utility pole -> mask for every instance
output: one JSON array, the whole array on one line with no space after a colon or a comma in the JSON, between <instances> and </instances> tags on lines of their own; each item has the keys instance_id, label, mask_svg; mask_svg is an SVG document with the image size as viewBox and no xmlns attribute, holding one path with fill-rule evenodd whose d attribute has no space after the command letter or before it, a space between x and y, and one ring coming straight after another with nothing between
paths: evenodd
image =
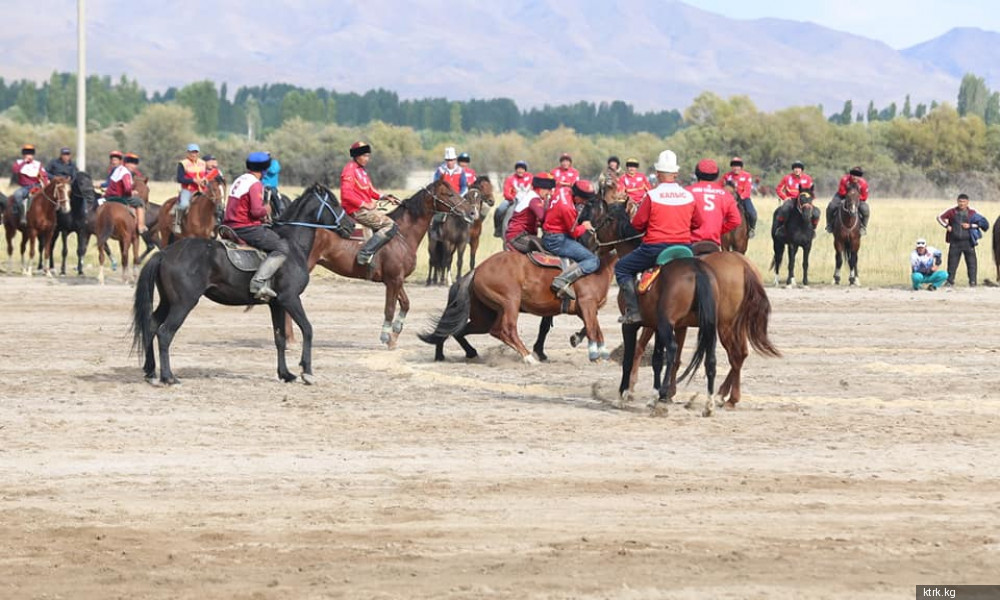
<instances>
[{"instance_id":1,"label":"utility pole","mask_svg":"<svg viewBox=\"0 0 1000 600\"><path fill-rule=\"evenodd\" d=\"M85 9L85 0L77 0L78 10L77 37L78 46L77 67L77 146L76 150L78 167L82 171L86 171L86 125L87 121L86 112L86 32Z\"/></svg>"}]
</instances>

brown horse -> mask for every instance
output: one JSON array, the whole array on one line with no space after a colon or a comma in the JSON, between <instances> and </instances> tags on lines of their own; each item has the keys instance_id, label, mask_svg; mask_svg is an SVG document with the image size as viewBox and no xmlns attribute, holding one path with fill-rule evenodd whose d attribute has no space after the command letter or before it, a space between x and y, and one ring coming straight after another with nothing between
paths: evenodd
<instances>
[{"instance_id":1,"label":"brown horse","mask_svg":"<svg viewBox=\"0 0 1000 600\"><path fill-rule=\"evenodd\" d=\"M741 371L743 363L749 354L748 343L762 356L779 357L780 353L773 345L768 335L771 306L757 269L744 255L731 252L718 252L702 256L698 260L710 268L718 286L717 303L717 327L719 339L727 353L730 366L729 372L719 389L719 396L728 408L734 407L741 397ZM636 232L625 226L628 217L624 210L612 208L609 212L609 219L598 228L598 236L602 244L612 244L621 257L636 249L641 240ZM645 348L654 333L652 327L646 327L632 357L632 367L627 380L629 394L634 396L634 385L637 380L640 361ZM661 386L659 372L662 365L654 351L654 386L671 399L676 393L676 374L680 363L679 354L671 366L669 385ZM674 328L678 348L683 348L687 327L693 326L690 319ZM640 297L640 307L643 313L645 325L651 299L648 293Z\"/></svg>"},{"instance_id":2,"label":"brown horse","mask_svg":"<svg viewBox=\"0 0 1000 600\"><path fill-rule=\"evenodd\" d=\"M51 252L57 221L57 212L68 213L70 209L70 180L66 177L53 177L47 184L31 194L30 206L27 210L26 220L27 224L22 233L21 255L22 261L22 274L32 276L35 255L36 239L38 243L40 261L39 267L44 269L45 275L51 277L51 272L46 261L51 258ZM8 228L8 251L12 249L12 230ZM28 263L24 259L24 250L26 242L30 252Z\"/></svg>"},{"instance_id":3,"label":"brown horse","mask_svg":"<svg viewBox=\"0 0 1000 600\"><path fill-rule=\"evenodd\" d=\"M209 239L214 237L218 223L218 215L226 199L226 181L220 176L207 182L206 189L193 195L189 207L182 223L182 234L173 233L173 225L174 221L173 210L178 200L176 196L169 199L161 206L154 236L162 248L176 240L191 237Z\"/></svg>"},{"instance_id":4,"label":"brown horse","mask_svg":"<svg viewBox=\"0 0 1000 600\"><path fill-rule=\"evenodd\" d=\"M362 241L343 238L332 232L321 229L317 230L315 241L308 259L309 270L318 264L342 276L383 282L386 288L383 325L380 340L390 349L395 348L397 339L403 328L410 303L404 288L405 278L415 270L417 249L425 236L434 213L441 212L472 222L475 216L471 203L457 194L445 180L441 179L426 186L388 214L397 223L398 233L378 251L370 265L360 265L355 261ZM396 315L397 302L400 310Z\"/></svg>"},{"instance_id":5,"label":"brown horse","mask_svg":"<svg viewBox=\"0 0 1000 600\"><path fill-rule=\"evenodd\" d=\"M486 201L492 207L492 185L487 177L479 177L465 195L466 201L472 206L476 219L471 225L463 219L444 214L438 224L430 227L428 248L429 266L426 285L452 283L452 263L457 254L457 277L461 277L465 249L471 242L472 228L477 227L476 243L478 248L478 238L482 228L483 212L482 206Z\"/></svg>"},{"instance_id":6,"label":"brown horse","mask_svg":"<svg viewBox=\"0 0 1000 600\"><path fill-rule=\"evenodd\" d=\"M849 285L861 285L858 269L858 255L861 242L859 207L860 199L860 192L858 184L852 182L848 184L844 199L834 213L833 232L835 253L835 269L833 283L838 286L841 281L840 271L845 260L849 268Z\"/></svg>"},{"instance_id":7,"label":"brown horse","mask_svg":"<svg viewBox=\"0 0 1000 600\"><path fill-rule=\"evenodd\" d=\"M489 207L494 206L494 190L491 180L486 176L479 176L467 194L471 194L474 190L479 198L480 209L478 218L469 226L469 240L468 245L470 253L470 262L469 266L470 270L475 268L476 264L476 254L478 250L484 221L489 210L481 207L484 204ZM464 248L458 248L459 277L461 274L461 265L463 260Z\"/></svg>"},{"instance_id":8,"label":"brown horse","mask_svg":"<svg viewBox=\"0 0 1000 600\"><path fill-rule=\"evenodd\" d=\"M746 254L749 238L749 229L746 210L743 201L737 193L736 184L733 179L724 183L724 187L732 195L736 202L741 218L741 222L739 226L732 230L723 234L721 238L721 246L723 251L733 251L742 254Z\"/></svg>"},{"instance_id":9,"label":"brown horse","mask_svg":"<svg viewBox=\"0 0 1000 600\"><path fill-rule=\"evenodd\" d=\"M105 284L104 267L106 255L106 245L109 239L118 240L121 258L122 279L125 284L135 280L137 275L139 242L136 220L133 210L120 202L106 201L98 208L96 216L96 226L97 242L99 253L99 271L98 280L101 285ZM129 248L133 256L131 270L128 255Z\"/></svg>"},{"instance_id":10,"label":"brown horse","mask_svg":"<svg viewBox=\"0 0 1000 600\"><path fill-rule=\"evenodd\" d=\"M422 340L436 346L435 360L444 360L443 345L447 338L453 336L466 352L466 358L474 358L479 355L466 339L467 335L489 333L518 352L524 362L532 364L538 361L522 342L516 329L520 311L541 316L544 321L560 314L574 314L582 319L589 342L588 354L591 361L609 357L597 316L599 308L604 305L617 256L608 246L599 251L600 265L596 272L580 279L573 285L577 299L566 304L552 292L550 286L561 269L539 267L524 254L508 251L496 253L482 262L478 268L455 283L450 290L448 303L434 330L419 336ZM607 207L599 198L588 203L586 220L601 219ZM535 346L538 358L544 360L542 345L548 328L543 325L539 341Z\"/></svg>"}]
</instances>

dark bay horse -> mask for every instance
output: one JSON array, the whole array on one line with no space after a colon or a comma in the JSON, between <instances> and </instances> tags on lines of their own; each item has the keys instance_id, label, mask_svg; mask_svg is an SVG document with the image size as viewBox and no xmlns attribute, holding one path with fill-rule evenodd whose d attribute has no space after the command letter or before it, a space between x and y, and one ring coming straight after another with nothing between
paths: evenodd
<instances>
[{"instance_id":1,"label":"dark bay horse","mask_svg":"<svg viewBox=\"0 0 1000 600\"><path fill-rule=\"evenodd\" d=\"M432 225L430 231L435 234L428 244L429 266L426 285L439 284L452 285L452 261L457 258L457 276L461 278L465 249L472 244L474 228L476 249L477 249L484 219L483 204L493 206L492 185L488 177L480 176L465 194L465 200L473 209L476 218L471 225L464 219L454 217L446 214L436 228ZM475 248L471 252L472 262L469 268L474 268Z\"/></svg>"},{"instance_id":2,"label":"dark bay horse","mask_svg":"<svg viewBox=\"0 0 1000 600\"><path fill-rule=\"evenodd\" d=\"M34 263L35 240L39 242L40 265L47 277L51 277L52 273L49 267L57 222L57 213L70 213L70 181L68 177L58 176L53 178L39 190L32 194L30 206L27 213L27 225L24 235L28 241L30 253L29 262ZM29 276L33 273L30 265L24 273Z\"/></svg>"},{"instance_id":3,"label":"dark bay horse","mask_svg":"<svg viewBox=\"0 0 1000 600\"><path fill-rule=\"evenodd\" d=\"M833 232L835 253L835 269L833 283L838 286L841 281L840 271L845 261L849 265L849 285L861 285L858 270L858 258L861 241L859 208L860 198L860 192L858 184L852 182L848 184L844 199L834 214Z\"/></svg>"},{"instance_id":4,"label":"dark bay horse","mask_svg":"<svg viewBox=\"0 0 1000 600\"><path fill-rule=\"evenodd\" d=\"M1000 215L993 223L992 244L992 250L993 258L997 274L997 279L996 283L1000 285Z\"/></svg>"},{"instance_id":5,"label":"dark bay horse","mask_svg":"<svg viewBox=\"0 0 1000 600\"><path fill-rule=\"evenodd\" d=\"M815 233L811 223L814 199L813 187L805 190L801 190L798 197L793 203L793 207L782 231L778 228L777 217L780 206L775 210L772 225L772 235L774 255L771 264L775 274L774 283L778 286L780 269L786 246L788 251L788 277L785 283L789 286L795 286L795 262L798 249L802 250L802 267L803 275L802 286L809 286L808 276L809 256Z\"/></svg>"},{"instance_id":6,"label":"dark bay horse","mask_svg":"<svg viewBox=\"0 0 1000 600\"><path fill-rule=\"evenodd\" d=\"M207 182L205 191L195 193L191 199L187 212L182 223L182 234L173 233L174 216L173 209L179 198L174 196L161 205L159 216L156 226L156 232L161 248L177 240L192 237L207 239L215 236L218 224L218 216L227 199L226 183L223 176L219 176Z\"/></svg>"},{"instance_id":7,"label":"dark bay horse","mask_svg":"<svg viewBox=\"0 0 1000 600\"><path fill-rule=\"evenodd\" d=\"M721 246L723 251L733 251L742 254L746 254L749 240L749 229L746 210L744 203L737 192L735 181L730 180L724 184L725 189L732 195L736 202L741 219L740 225L734 229L723 234L721 238Z\"/></svg>"},{"instance_id":8,"label":"dark bay horse","mask_svg":"<svg viewBox=\"0 0 1000 600\"><path fill-rule=\"evenodd\" d=\"M544 360L544 340L554 316L565 313L577 315L584 323L586 334L590 341L588 352L590 360L597 361L608 356L597 315L599 310L605 303L617 256L609 246L598 252L600 266L596 272L580 279L573 285L577 298L564 307L562 301L550 289L553 279L560 273L560 269L540 267L520 252L505 251L494 254L481 263L478 268L459 279L450 289L448 302L433 331L420 335L421 340L436 346L435 360L444 360L443 345L448 337L454 337L466 353L466 358L476 358L478 353L465 338L469 335L489 333L518 352L524 362L532 364L538 361L522 342L516 329L519 313L524 312L544 317L534 350L540 360ZM587 220L603 218L606 206L601 199L594 199L581 212L581 218ZM595 245L594 235L586 235L590 244Z\"/></svg>"},{"instance_id":9,"label":"dark bay horse","mask_svg":"<svg viewBox=\"0 0 1000 600\"><path fill-rule=\"evenodd\" d=\"M20 243L21 269L23 274L28 274L30 267L26 261L25 254L27 247L28 239L25 233L27 228L26 225L21 225L19 216L14 207L15 202L13 198L7 198L5 195L5 204L2 217L5 234L8 260L7 261L7 271L13 270L13 263L14 247L13 238L19 233L21 234Z\"/></svg>"},{"instance_id":10,"label":"dark bay horse","mask_svg":"<svg viewBox=\"0 0 1000 600\"><path fill-rule=\"evenodd\" d=\"M404 289L405 278L416 268L416 251L426 234L434 212L443 212L471 223L474 219L474 212L470 203L456 193L443 178L426 186L388 214L396 222L399 232L378 251L370 265L359 265L355 259L363 242L343 238L329 231L319 230L307 260L310 270L317 264L345 277L383 282L386 288L383 325L380 340L390 349L395 348L397 339L403 328L411 303ZM399 314L395 314L398 302Z\"/></svg>"},{"instance_id":11,"label":"dark bay horse","mask_svg":"<svg viewBox=\"0 0 1000 600\"><path fill-rule=\"evenodd\" d=\"M771 307L758 270L744 255L732 252L718 252L705 255L698 259L712 270L718 287L716 320L719 339L726 351L730 366L728 374L719 389L719 397L729 409L741 400L741 369L751 346L762 356L779 357L780 353L769 339L768 330ZM636 248L641 240L630 226L622 225L629 220L623 209L612 208L609 212L610 221L597 230L601 243L613 244L619 256L624 256ZM660 374L663 364L663 347L654 349L654 388L667 391L667 399L676 395L676 376L680 362L678 353L670 372L670 380L667 386L661 385ZM629 393L633 395L643 351L655 333L653 327L646 327L636 347L628 380ZM689 321L674 328L679 349L683 347L687 327L694 326ZM640 296L640 307L646 296Z\"/></svg>"},{"instance_id":12,"label":"dark bay horse","mask_svg":"<svg viewBox=\"0 0 1000 600\"><path fill-rule=\"evenodd\" d=\"M237 269L229 262L224 244L218 241L199 238L185 238L154 255L142 270L135 291L132 322L133 350L140 350L144 359L144 377L151 383L156 383L156 361L152 342L157 339L160 358L160 383L169 384L179 383L171 370L169 352L174 335L203 295L220 305L245 306L262 303L250 296L249 285L253 273ZM301 365L303 382L313 384L311 353L313 332L299 297L310 281L307 261L319 228L335 228L339 218L328 198L311 187L280 216L285 224L275 226L274 231L287 240L291 248L290 255L274 277L270 286L279 294L269 304L274 338L277 351L277 374L282 381L290 382L296 379L286 364L285 318L287 313L301 330L303 338ZM154 286L159 295L159 303L153 311Z\"/></svg>"}]
</instances>

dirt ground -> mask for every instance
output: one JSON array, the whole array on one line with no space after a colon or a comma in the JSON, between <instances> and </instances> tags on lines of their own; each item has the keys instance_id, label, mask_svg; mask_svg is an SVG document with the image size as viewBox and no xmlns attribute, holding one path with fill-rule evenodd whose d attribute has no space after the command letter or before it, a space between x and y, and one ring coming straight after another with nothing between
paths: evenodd
<instances>
[{"instance_id":1,"label":"dirt ground","mask_svg":"<svg viewBox=\"0 0 1000 600\"><path fill-rule=\"evenodd\" d=\"M593 365L566 341L577 321L560 317L549 341L551 363L529 367L491 337L475 337L483 361L469 364L452 341L447 363L432 363L433 351L414 336L443 305L446 289L409 286L414 306L396 352L379 348L383 288L376 284L317 279L304 299L316 332L316 386L277 383L268 315L202 302L174 341L174 369L184 384L168 389L146 385L125 337L132 290L122 284L1 277L0 397L0 599L198 598L842 598L910 598L915 584L996 583L1000 552L1000 375L998 371L1000 292L987 289L911 293L900 289L768 289L775 307L771 328L784 359L748 359L741 406L708 418L678 406L652 419L641 404L621 411L596 398L612 396L621 372L615 363ZM601 318L613 347L621 339L610 307ZM524 317L521 330L533 341L537 318ZM641 395L653 393L646 370ZM703 388L699 378L684 393Z\"/></svg>"}]
</instances>

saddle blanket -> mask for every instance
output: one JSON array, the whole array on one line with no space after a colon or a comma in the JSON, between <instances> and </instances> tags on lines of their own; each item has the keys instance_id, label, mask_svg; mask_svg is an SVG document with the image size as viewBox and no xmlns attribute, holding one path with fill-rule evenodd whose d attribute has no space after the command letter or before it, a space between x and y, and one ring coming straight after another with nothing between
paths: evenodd
<instances>
[{"instance_id":1,"label":"saddle blanket","mask_svg":"<svg viewBox=\"0 0 1000 600\"><path fill-rule=\"evenodd\" d=\"M694 254L691 249L685 246L673 246L665 249L660 253L657 259L657 266L646 270L641 273L638 286L638 291L640 295L645 294L652 286L659 274L662 266L680 258L693 258Z\"/></svg>"},{"instance_id":2,"label":"saddle blanket","mask_svg":"<svg viewBox=\"0 0 1000 600\"><path fill-rule=\"evenodd\" d=\"M246 272L255 272L261 263L268 254L251 246L240 245L228 240L220 241L226 250L226 254L229 261L236 269Z\"/></svg>"},{"instance_id":3,"label":"saddle blanket","mask_svg":"<svg viewBox=\"0 0 1000 600\"><path fill-rule=\"evenodd\" d=\"M534 264L540 267L547 268L555 268L565 270L573 268L576 263L570 259L538 251L532 251L527 253L529 260Z\"/></svg>"}]
</instances>

